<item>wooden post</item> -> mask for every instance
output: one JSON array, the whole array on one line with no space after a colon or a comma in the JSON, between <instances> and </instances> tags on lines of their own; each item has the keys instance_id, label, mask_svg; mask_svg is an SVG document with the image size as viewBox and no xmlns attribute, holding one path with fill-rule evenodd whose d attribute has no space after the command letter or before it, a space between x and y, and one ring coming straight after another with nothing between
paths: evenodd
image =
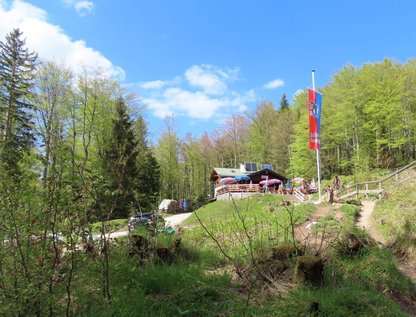
<instances>
[{"instance_id":1,"label":"wooden post","mask_svg":"<svg viewBox=\"0 0 416 317\"><path fill-rule=\"evenodd\" d=\"M368 194L369 196L368 191L368 183L365 184L366 188L365 193L366 199L368 199Z\"/></svg>"},{"instance_id":2,"label":"wooden post","mask_svg":"<svg viewBox=\"0 0 416 317\"><path fill-rule=\"evenodd\" d=\"M379 191L380 189L379 194L379 199L383 198L382 197L382 184L383 183L379 182Z\"/></svg>"}]
</instances>

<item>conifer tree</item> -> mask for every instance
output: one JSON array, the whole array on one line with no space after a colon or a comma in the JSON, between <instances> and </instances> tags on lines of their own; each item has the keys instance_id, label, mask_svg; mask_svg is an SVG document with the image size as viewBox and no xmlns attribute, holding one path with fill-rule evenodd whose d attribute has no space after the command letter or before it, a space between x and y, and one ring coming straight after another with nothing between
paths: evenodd
<instances>
[{"instance_id":1,"label":"conifer tree","mask_svg":"<svg viewBox=\"0 0 416 317\"><path fill-rule=\"evenodd\" d=\"M106 211L111 213L111 218L124 218L128 216L131 208L135 205L137 187L138 171L137 163L138 151L135 135L133 128L133 124L127 112L127 108L123 99L121 98L117 101L116 108L116 117L113 122L112 133L109 143L104 155L104 170L106 181L105 187L107 192L105 202Z\"/></svg>"},{"instance_id":2,"label":"conifer tree","mask_svg":"<svg viewBox=\"0 0 416 317\"><path fill-rule=\"evenodd\" d=\"M18 165L24 154L28 152L31 148L34 140L32 128L31 113L33 106L30 100L31 91L35 74L37 54L33 52L29 52L25 45L25 40L21 39L22 33L18 29L14 29L10 34L6 35L6 43L0 42L0 168L8 172L10 175L15 176L19 174Z\"/></svg>"},{"instance_id":3,"label":"conifer tree","mask_svg":"<svg viewBox=\"0 0 416 317\"><path fill-rule=\"evenodd\" d=\"M143 212L147 212L152 211L158 199L160 184L160 169L147 140L147 129L146 124L141 114L136 121L136 138L138 145L138 154L137 158L138 170L138 186L137 199L138 209Z\"/></svg>"},{"instance_id":4,"label":"conifer tree","mask_svg":"<svg viewBox=\"0 0 416 317\"><path fill-rule=\"evenodd\" d=\"M286 94L283 94L283 95L280 102L280 111L283 111L289 107L289 104L287 99Z\"/></svg>"}]
</instances>

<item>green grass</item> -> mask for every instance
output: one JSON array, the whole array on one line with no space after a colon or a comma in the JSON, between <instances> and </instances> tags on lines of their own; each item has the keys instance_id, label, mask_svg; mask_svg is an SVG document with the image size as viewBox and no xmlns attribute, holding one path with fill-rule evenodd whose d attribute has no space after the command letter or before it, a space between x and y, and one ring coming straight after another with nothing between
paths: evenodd
<instances>
[{"instance_id":1,"label":"green grass","mask_svg":"<svg viewBox=\"0 0 416 317\"><path fill-rule=\"evenodd\" d=\"M395 303L387 299L380 293L359 283L346 280L335 288L329 279L326 284L319 288L313 289L304 286L300 287L291 293L285 300L280 307L277 307L273 312L275 316L331 316L335 317L366 316L370 317L377 316L389 316L393 317L408 316L407 314L403 313ZM319 314L310 313L310 307L313 302L319 303Z\"/></svg>"},{"instance_id":2,"label":"green grass","mask_svg":"<svg viewBox=\"0 0 416 317\"><path fill-rule=\"evenodd\" d=\"M85 293L79 293L79 303L83 310L78 311L76 315L91 316L219 316L224 312L240 310L244 303L235 298L236 294L232 286L230 276L224 273L207 274L205 267L199 264L199 257L197 262L190 262L179 257L170 265L154 264L143 266L139 265L137 257L127 257L128 248L127 244L123 244L112 252L110 257L111 285L112 301L107 303L101 299L100 288L88 289L87 285L100 285L99 263L85 258L82 277L75 283L82 283L83 287L78 288Z\"/></svg>"},{"instance_id":3,"label":"green grass","mask_svg":"<svg viewBox=\"0 0 416 317\"><path fill-rule=\"evenodd\" d=\"M342 229L342 222L334 216L332 215L327 215L319 219L318 223L313 226L312 228L315 233L324 231L325 229L325 232L336 232Z\"/></svg>"},{"instance_id":4,"label":"green grass","mask_svg":"<svg viewBox=\"0 0 416 317\"><path fill-rule=\"evenodd\" d=\"M337 208L333 208L332 212L318 220L316 224L312 228L315 233L325 231L325 232L340 233L350 233L355 231L355 221L360 211L360 207L353 205L345 204ZM337 211L342 212L342 217L337 217L336 214Z\"/></svg>"},{"instance_id":5,"label":"green grass","mask_svg":"<svg viewBox=\"0 0 416 317\"><path fill-rule=\"evenodd\" d=\"M250 291L245 280L237 277L234 266L218 252L218 247L204 231L194 214L186 222L181 238L181 248L169 263L153 263L141 264L138 255L130 256L129 238L119 238L117 247L112 248L109 257L109 277L111 301L104 300L102 292L104 255L76 253L75 273L72 283L72 315L78 316L221 316L311 316L310 307L313 302L319 303L320 316L407 316L386 294L411 295L414 289L410 282L397 271L395 259L389 250L367 246L356 257L332 253L325 264L324 281L320 287L301 286L291 279L292 267L288 269L285 284L276 276L275 285L257 282ZM285 246L284 241L290 241L289 222L289 213L277 196L266 195L236 202L247 229L243 231L243 225L233 204L228 202L215 202L200 209L196 212L231 256L250 274L256 273L250 265L248 252L242 245L248 246L247 233L251 238L258 266L281 263L263 261L275 253L290 254L290 261L285 262L288 266L296 263L296 256L290 253L291 244ZM63 282L57 285L54 297L47 299L54 303L65 303L66 293L63 281L68 280L70 254L66 255L57 275ZM316 207L312 205L298 205L293 210L295 222L301 224ZM358 207L344 205L339 208L344 214L343 219L354 219ZM161 233L154 238L159 246L171 245L174 236ZM332 214L322 220L327 225L341 223ZM144 227L140 227L137 233L149 238L153 237ZM55 315L65 315L65 307L56 305Z\"/></svg>"},{"instance_id":6,"label":"green grass","mask_svg":"<svg viewBox=\"0 0 416 317\"><path fill-rule=\"evenodd\" d=\"M389 189L381 201L377 204L373 214L377 228L387 241L397 241L402 248L412 256L416 258L416 195L414 195L416 188L416 181L414 180L407 183L402 184L396 188Z\"/></svg>"},{"instance_id":7,"label":"green grass","mask_svg":"<svg viewBox=\"0 0 416 317\"><path fill-rule=\"evenodd\" d=\"M370 287L376 288L384 293L393 291L404 294L411 294L414 292L414 288L410 280L404 276L398 271L395 257L393 255L389 249L380 249L377 247L369 247L367 246L358 257L339 256L336 263L342 271L346 278L355 280Z\"/></svg>"},{"instance_id":8,"label":"green grass","mask_svg":"<svg viewBox=\"0 0 416 317\"><path fill-rule=\"evenodd\" d=\"M251 256L250 251L253 250L256 255L263 254L268 247L292 240L289 214L292 210L292 206L285 207L282 203L281 197L274 195L267 195L263 196L254 196L250 199L236 200L235 203L219 201L209 204L195 212L209 231L220 243L225 251L230 255L243 261L247 260ZM201 226L195 214L184 222L183 226L185 227L183 238L189 244L199 248L201 247L211 249L218 253L218 248L216 244L213 240ZM315 210L315 205L309 204L298 205L293 208L293 221L295 225L302 223L306 220L308 214Z\"/></svg>"},{"instance_id":9,"label":"green grass","mask_svg":"<svg viewBox=\"0 0 416 317\"><path fill-rule=\"evenodd\" d=\"M354 231L356 219L362 209L359 206L347 204L343 204L339 209L344 215L343 220L343 232L346 233Z\"/></svg>"},{"instance_id":10,"label":"green grass","mask_svg":"<svg viewBox=\"0 0 416 317\"><path fill-rule=\"evenodd\" d=\"M113 232L123 230L127 230L127 227L128 219L116 219L105 222L105 228L106 232ZM96 222L91 225L92 234L93 233L100 233L102 228L102 222Z\"/></svg>"},{"instance_id":11,"label":"green grass","mask_svg":"<svg viewBox=\"0 0 416 317\"><path fill-rule=\"evenodd\" d=\"M323 285L319 287L297 286L286 295L277 293L266 295L265 289L253 289L251 295L251 299L247 305L246 301L248 294L227 272L216 267L201 265L201 254L193 262L179 257L170 265L157 265L139 266L135 257L126 257L127 247L122 246L110 254L112 299L110 303L102 300L99 288L89 289L86 285L100 284L99 263L86 261L89 265L83 268L85 274L75 283L82 283L83 287L77 298L78 303L83 309L77 312L77 315L90 316L238 316L313 316L308 314L311 302L319 302L320 316L406 316L395 303L382 294L394 289L406 294L409 290L409 284L395 271L393 259L387 250L370 249L359 258L341 258L327 266ZM384 274L390 277L385 279Z\"/></svg>"},{"instance_id":12,"label":"green grass","mask_svg":"<svg viewBox=\"0 0 416 317\"><path fill-rule=\"evenodd\" d=\"M408 279L398 272L394 257L389 250L367 247L357 256L337 256L331 257L326 266L324 274L324 281L322 286L314 288L303 286L294 289L285 299L284 303L275 308L274 313L278 316L314 316L308 312L312 302L319 303L320 314L317 316L407 316L395 302L388 298L388 294L397 294L410 297L414 291L414 287Z\"/></svg>"}]
</instances>

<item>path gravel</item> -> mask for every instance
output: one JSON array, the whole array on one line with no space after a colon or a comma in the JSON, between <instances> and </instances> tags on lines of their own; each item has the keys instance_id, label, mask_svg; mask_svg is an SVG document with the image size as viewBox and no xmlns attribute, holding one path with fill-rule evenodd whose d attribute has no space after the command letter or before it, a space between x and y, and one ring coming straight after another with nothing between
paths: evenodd
<instances>
[{"instance_id":1,"label":"path gravel","mask_svg":"<svg viewBox=\"0 0 416 317\"><path fill-rule=\"evenodd\" d=\"M185 220L192 215L192 212L188 212L190 213L184 213L175 215L168 217L165 218L166 224L166 226L170 226L174 227L179 225Z\"/></svg>"},{"instance_id":2,"label":"path gravel","mask_svg":"<svg viewBox=\"0 0 416 317\"><path fill-rule=\"evenodd\" d=\"M374 221L372 215L373 212L375 207L376 201L362 201L362 208L357 222L357 226L364 229L368 231L371 237L375 239L377 241L383 244L385 243L385 241L383 237L376 229L374 225Z\"/></svg>"}]
</instances>

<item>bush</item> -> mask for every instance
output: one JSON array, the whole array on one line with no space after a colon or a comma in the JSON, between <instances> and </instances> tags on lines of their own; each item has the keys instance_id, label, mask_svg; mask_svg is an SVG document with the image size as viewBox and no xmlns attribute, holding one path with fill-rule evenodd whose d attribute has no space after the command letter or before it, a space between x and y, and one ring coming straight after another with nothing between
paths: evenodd
<instances>
[{"instance_id":1,"label":"bush","mask_svg":"<svg viewBox=\"0 0 416 317\"><path fill-rule=\"evenodd\" d=\"M127 223L128 223L128 219L113 219L115 220L111 220L104 223L105 232L113 232L121 230L126 229ZM94 233L100 233L102 229L102 222L95 222L97 223L93 223L91 227L91 231Z\"/></svg>"},{"instance_id":2,"label":"bush","mask_svg":"<svg viewBox=\"0 0 416 317\"><path fill-rule=\"evenodd\" d=\"M278 260L285 260L299 254L301 252L292 244L281 244L283 245L273 246L271 249L272 254L272 258Z\"/></svg>"}]
</instances>

